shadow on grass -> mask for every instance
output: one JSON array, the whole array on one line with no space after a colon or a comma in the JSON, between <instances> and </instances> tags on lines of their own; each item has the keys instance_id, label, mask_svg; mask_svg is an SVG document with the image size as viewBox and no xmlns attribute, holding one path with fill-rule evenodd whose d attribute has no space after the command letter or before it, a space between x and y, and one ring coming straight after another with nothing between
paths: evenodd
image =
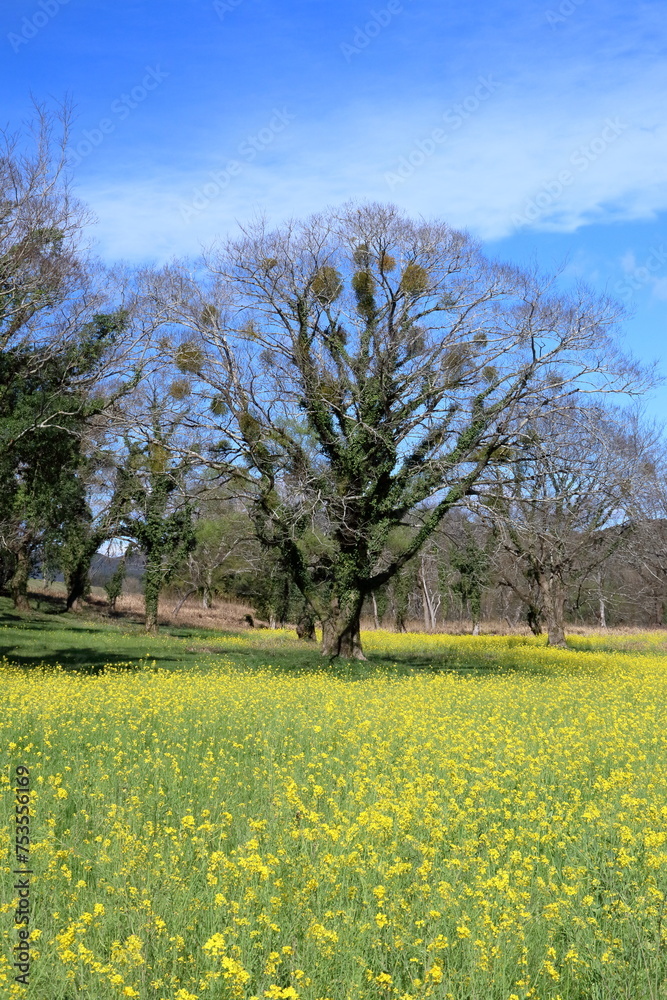
<instances>
[{"instance_id":1,"label":"shadow on grass","mask_svg":"<svg viewBox=\"0 0 667 1000\"><path fill-rule=\"evenodd\" d=\"M533 665L514 662L510 649L497 656L441 652L435 655L421 648L411 654L404 650L399 657L371 650L366 661L331 660L321 655L319 645L283 635L278 642L270 637L229 630L222 631L193 627L167 627L156 638L143 633L139 624L98 617L92 619L74 614L55 614L51 609L46 612L17 613L6 598L0 598L0 655L18 668L29 669L58 664L63 670L98 676L107 667L130 670L137 669L148 661L160 669L208 671L220 666L250 674L263 671L286 675L326 675L348 682L377 679L380 675L392 678L416 676L455 675L463 677L484 677L517 673L550 676L553 669L537 660Z\"/></svg>"},{"instance_id":2,"label":"shadow on grass","mask_svg":"<svg viewBox=\"0 0 667 1000\"><path fill-rule=\"evenodd\" d=\"M155 661L156 667L170 669L197 666L197 657L176 638L170 643L168 634L162 632L156 639L137 628L128 631L128 624L106 620L92 621L73 614L64 615L42 614L35 611L23 613L15 612L6 598L0 598L0 658L5 657L9 664L20 669L34 669L39 667L60 666L63 670L94 675L102 673L106 667L133 670L142 666L141 661Z\"/></svg>"},{"instance_id":3,"label":"shadow on grass","mask_svg":"<svg viewBox=\"0 0 667 1000\"><path fill-rule=\"evenodd\" d=\"M108 668L129 671L144 669L146 663L157 669L177 670L181 669L204 669L207 665L202 665L194 655L178 649L154 648L148 638L144 648L117 652L87 644L74 646L55 642L29 652L14 645L0 643L0 660L5 656L11 668L31 670L60 667L66 672L97 676L105 672Z\"/></svg>"},{"instance_id":4,"label":"shadow on grass","mask_svg":"<svg viewBox=\"0 0 667 1000\"><path fill-rule=\"evenodd\" d=\"M374 652L368 653L366 661L339 659L331 660L321 654L317 645L307 645L295 639L292 648L275 648L271 650L253 648L225 647L224 643L216 644L215 651L231 659L242 669L251 672L270 669L272 673L296 676L319 675L324 673L331 677L350 682L375 679L380 675L393 678L402 677L453 674L463 676L487 676L492 673L507 672L507 668L496 663L471 659L465 660L443 657L430 657L418 654L412 656L388 657Z\"/></svg>"},{"instance_id":5,"label":"shadow on grass","mask_svg":"<svg viewBox=\"0 0 667 1000\"><path fill-rule=\"evenodd\" d=\"M119 656L115 657L111 654L102 654L100 650L93 647L63 648L54 647L46 654L37 654L27 655L14 652L15 647L4 647L0 644L0 658L5 656L12 666L21 669L32 669L61 666L66 672L74 672L90 675L98 675L104 672L106 667L123 665L127 670L138 669L138 663L130 663Z\"/></svg>"}]
</instances>

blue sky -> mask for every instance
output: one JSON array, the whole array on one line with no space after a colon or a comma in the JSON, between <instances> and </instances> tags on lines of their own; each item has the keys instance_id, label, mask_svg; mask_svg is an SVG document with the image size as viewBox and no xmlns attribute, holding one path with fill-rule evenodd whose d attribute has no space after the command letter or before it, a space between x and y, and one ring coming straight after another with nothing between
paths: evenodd
<instances>
[{"instance_id":1,"label":"blue sky","mask_svg":"<svg viewBox=\"0 0 667 1000\"><path fill-rule=\"evenodd\" d=\"M607 0L530 0L521 4L474 0L460 6L429 0L380 0L376 3L256 0L165 0L153 4L116 0L13 0L0 8L0 122L15 128L29 113L31 99L73 99L78 113L71 145L71 162L77 188L99 219L94 234L104 258L156 262L191 253L260 211L277 222L353 198L395 202L414 215L439 217L482 238L491 256L550 267L565 265L565 279L581 278L621 299L633 315L625 324L626 346L644 360L663 357L667 314L667 9L657 0L630 4ZM649 411L667 420L667 387L655 391Z\"/></svg>"}]
</instances>

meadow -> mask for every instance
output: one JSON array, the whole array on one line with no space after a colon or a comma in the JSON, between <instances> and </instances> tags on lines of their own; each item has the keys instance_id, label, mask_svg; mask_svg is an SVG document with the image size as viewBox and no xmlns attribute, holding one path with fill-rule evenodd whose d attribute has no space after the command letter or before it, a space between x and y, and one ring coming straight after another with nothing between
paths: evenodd
<instances>
[{"instance_id":1,"label":"meadow","mask_svg":"<svg viewBox=\"0 0 667 1000\"><path fill-rule=\"evenodd\" d=\"M174 628L151 640L129 627L43 614L2 619L0 675L1 826L0 996L33 1000L118 1000L130 996L148 1000L418 1000L656 1000L667 995L665 894L667 890L667 634L570 637L568 650L550 649L533 637L364 634L368 663L328 665L289 632L208 632ZM29 988L14 982L14 799L16 767L30 769L31 967Z\"/></svg>"}]
</instances>

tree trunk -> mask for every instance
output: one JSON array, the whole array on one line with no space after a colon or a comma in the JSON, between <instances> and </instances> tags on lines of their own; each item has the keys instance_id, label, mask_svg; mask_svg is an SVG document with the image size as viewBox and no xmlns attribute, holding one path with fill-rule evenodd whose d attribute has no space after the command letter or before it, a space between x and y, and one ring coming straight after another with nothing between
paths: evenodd
<instances>
[{"instance_id":1,"label":"tree trunk","mask_svg":"<svg viewBox=\"0 0 667 1000\"><path fill-rule=\"evenodd\" d=\"M526 616L527 622L531 631L535 635L542 635L541 616L541 611L536 605L531 603L532 604L528 604Z\"/></svg>"},{"instance_id":2,"label":"tree trunk","mask_svg":"<svg viewBox=\"0 0 667 1000\"><path fill-rule=\"evenodd\" d=\"M349 659L367 660L362 649L360 634L361 594L355 597L351 599L347 614L343 613L340 608L332 608L329 617L324 619L322 623L323 632L322 647L322 655L327 656L331 659L338 657Z\"/></svg>"},{"instance_id":3,"label":"tree trunk","mask_svg":"<svg viewBox=\"0 0 667 1000\"><path fill-rule=\"evenodd\" d=\"M92 557L85 554L80 558L72 569L66 573L67 595L66 610L80 611L82 597L83 599L89 591L89 571Z\"/></svg>"},{"instance_id":4,"label":"tree trunk","mask_svg":"<svg viewBox=\"0 0 667 1000\"><path fill-rule=\"evenodd\" d=\"M548 634L548 645L562 647L566 646L564 631L564 595L559 581L553 577L540 579L540 590L542 594Z\"/></svg>"},{"instance_id":5,"label":"tree trunk","mask_svg":"<svg viewBox=\"0 0 667 1000\"><path fill-rule=\"evenodd\" d=\"M296 633L298 638L305 641L315 641L315 622L311 616L304 616L296 623Z\"/></svg>"},{"instance_id":6,"label":"tree trunk","mask_svg":"<svg viewBox=\"0 0 667 1000\"><path fill-rule=\"evenodd\" d=\"M430 607L428 597L427 583L425 578L424 567L424 562L422 558L419 576L419 581L421 585L424 623L424 629L427 634L431 631L431 624Z\"/></svg>"},{"instance_id":7,"label":"tree trunk","mask_svg":"<svg viewBox=\"0 0 667 1000\"><path fill-rule=\"evenodd\" d=\"M329 623L323 630L322 654L332 659L339 657L346 659L366 660L361 644L359 625L355 627L349 626L342 630Z\"/></svg>"},{"instance_id":8,"label":"tree trunk","mask_svg":"<svg viewBox=\"0 0 667 1000\"><path fill-rule=\"evenodd\" d=\"M153 558L148 553L145 575L144 595L145 599L145 631L155 635L158 631L158 605L162 582L161 560Z\"/></svg>"},{"instance_id":9,"label":"tree trunk","mask_svg":"<svg viewBox=\"0 0 667 1000\"><path fill-rule=\"evenodd\" d=\"M377 631L380 627L378 612L377 603L374 591L371 595L372 605L373 609L374 627Z\"/></svg>"},{"instance_id":10,"label":"tree trunk","mask_svg":"<svg viewBox=\"0 0 667 1000\"><path fill-rule=\"evenodd\" d=\"M473 626L472 631L473 636L479 635L480 631L481 609L481 589L472 594L469 601L470 605L471 617Z\"/></svg>"},{"instance_id":11,"label":"tree trunk","mask_svg":"<svg viewBox=\"0 0 667 1000\"><path fill-rule=\"evenodd\" d=\"M432 593L429 588L427 573L426 560L422 556L418 579L422 593L424 624L425 631L430 633L435 631L437 614L441 601L440 595Z\"/></svg>"},{"instance_id":12,"label":"tree trunk","mask_svg":"<svg viewBox=\"0 0 667 1000\"><path fill-rule=\"evenodd\" d=\"M22 611L30 611L30 604L28 598L28 584L30 565L30 554L28 545L22 545L16 554L16 563L13 575L10 580L9 587L15 609Z\"/></svg>"},{"instance_id":13,"label":"tree trunk","mask_svg":"<svg viewBox=\"0 0 667 1000\"><path fill-rule=\"evenodd\" d=\"M145 602L145 632L151 634L157 634L158 630L158 621L157 600L149 599L147 594Z\"/></svg>"},{"instance_id":14,"label":"tree trunk","mask_svg":"<svg viewBox=\"0 0 667 1000\"><path fill-rule=\"evenodd\" d=\"M598 571L596 575L596 580L598 592L599 612L599 624L601 628L607 628L606 613L606 600L603 588L603 576L601 571Z\"/></svg>"},{"instance_id":15,"label":"tree trunk","mask_svg":"<svg viewBox=\"0 0 667 1000\"><path fill-rule=\"evenodd\" d=\"M182 607L185 602L192 594L196 593L196 588L194 587L189 590L186 593L182 598L180 598L177 604L173 610L171 615L175 616L179 613ZM115 606L115 599L114 601L114 608Z\"/></svg>"}]
</instances>

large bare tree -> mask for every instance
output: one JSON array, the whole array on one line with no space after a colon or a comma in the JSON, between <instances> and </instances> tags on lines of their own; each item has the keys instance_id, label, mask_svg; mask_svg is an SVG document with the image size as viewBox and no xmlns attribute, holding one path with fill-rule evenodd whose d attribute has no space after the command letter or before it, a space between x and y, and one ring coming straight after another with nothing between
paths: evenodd
<instances>
[{"instance_id":1,"label":"large bare tree","mask_svg":"<svg viewBox=\"0 0 667 1000\"><path fill-rule=\"evenodd\" d=\"M533 631L538 631L541 617L546 622L549 645L565 645L564 622L565 602L568 591L599 571L629 531L636 513L646 471L651 442L636 420L598 405L578 406L571 403L560 411L536 414L523 427L513 448L506 453L507 462L497 464L494 471L495 486L490 486L479 509L492 526L510 562L507 570L499 565L500 581L515 591L524 602Z\"/></svg>"},{"instance_id":2,"label":"large bare tree","mask_svg":"<svg viewBox=\"0 0 667 1000\"><path fill-rule=\"evenodd\" d=\"M273 230L260 221L206 255L203 271L174 266L154 278L153 295L159 315L171 325L172 354L192 393L192 418L216 430L216 446L201 456L220 471L243 477L258 537L276 551L323 626L323 654L362 658L358 619L364 598L393 577L416 554L452 507L472 492L499 449L508 445L533 413L546 412L570 393L637 388L639 372L619 356L610 337L618 317L614 304L583 289L558 295L553 279L488 261L474 240L440 222L411 221L393 206L351 205ZM391 532L405 525L399 550L386 546Z\"/></svg>"}]
</instances>

